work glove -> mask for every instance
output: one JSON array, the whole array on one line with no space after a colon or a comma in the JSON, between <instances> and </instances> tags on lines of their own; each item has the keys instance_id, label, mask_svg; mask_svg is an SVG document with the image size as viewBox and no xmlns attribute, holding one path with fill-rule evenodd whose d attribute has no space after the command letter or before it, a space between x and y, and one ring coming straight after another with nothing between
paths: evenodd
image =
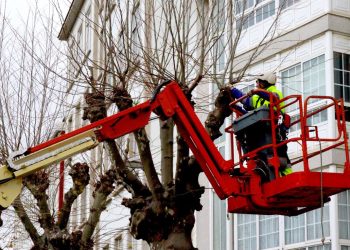
<instances>
[{"instance_id":1,"label":"work glove","mask_svg":"<svg viewBox=\"0 0 350 250\"><path fill-rule=\"evenodd\" d=\"M240 90L236 88L232 88L231 91L231 95L236 99L237 99L243 96L244 95Z\"/></svg>"}]
</instances>

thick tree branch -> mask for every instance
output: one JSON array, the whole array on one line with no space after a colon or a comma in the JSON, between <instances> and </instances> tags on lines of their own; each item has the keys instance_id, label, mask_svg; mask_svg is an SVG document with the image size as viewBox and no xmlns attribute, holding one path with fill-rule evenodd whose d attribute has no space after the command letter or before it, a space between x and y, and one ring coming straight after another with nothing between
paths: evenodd
<instances>
[{"instance_id":1,"label":"thick tree branch","mask_svg":"<svg viewBox=\"0 0 350 250\"><path fill-rule=\"evenodd\" d=\"M173 181L173 146L174 142L173 140L174 132L173 134L174 128L174 123L172 119L169 119L165 121L159 121L160 123L160 131L161 153L161 170L162 182L165 186L169 184Z\"/></svg>"},{"instance_id":2,"label":"thick tree branch","mask_svg":"<svg viewBox=\"0 0 350 250\"><path fill-rule=\"evenodd\" d=\"M136 175L127 168L124 161L123 160L115 143L115 141L106 141L105 144L114 163L113 169L115 169L118 176L121 180L123 183L127 184L126 188L132 193L136 196L148 195L150 194L149 190L139 179Z\"/></svg>"},{"instance_id":3,"label":"thick tree branch","mask_svg":"<svg viewBox=\"0 0 350 250\"><path fill-rule=\"evenodd\" d=\"M91 208L90 209L90 214L86 224L83 229L82 237L83 249L87 248L91 243L91 238L98 222L101 214L106 208L108 195L115 189L114 184L117 178L117 173L115 169L109 169L105 174L101 176L100 181L96 185L95 190L93 194L94 200Z\"/></svg>"},{"instance_id":4,"label":"thick tree branch","mask_svg":"<svg viewBox=\"0 0 350 250\"><path fill-rule=\"evenodd\" d=\"M20 198L20 196L18 196L15 200L13 204L14 210L15 208L16 213L24 226L35 246L42 246L45 244L44 243L43 239L42 239L34 226L25 210L25 209Z\"/></svg>"},{"instance_id":5,"label":"thick tree branch","mask_svg":"<svg viewBox=\"0 0 350 250\"><path fill-rule=\"evenodd\" d=\"M135 132L134 133L135 139L137 143L138 148L141 160L148 183L150 189L153 194L160 193L163 188L163 187L160 181L154 165L148 137L147 136L146 130L143 128Z\"/></svg>"},{"instance_id":6,"label":"thick tree branch","mask_svg":"<svg viewBox=\"0 0 350 250\"><path fill-rule=\"evenodd\" d=\"M205 126L212 140L214 140L222 135L222 134L219 130L222 125L223 125L225 118L231 115L232 113L231 109L229 108L229 104L232 100L232 99L229 88L225 88L220 90L220 92L215 101L215 106L213 111L209 112L208 116L205 122Z\"/></svg>"},{"instance_id":7,"label":"thick tree branch","mask_svg":"<svg viewBox=\"0 0 350 250\"><path fill-rule=\"evenodd\" d=\"M39 222L42 228L46 231L50 231L50 230L54 224L54 219L52 216L47 202L48 198L46 191L48 189L49 185L49 180L48 175L45 171L41 171L26 177L23 181L24 185L28 188L33 195L37 201L37 205L39 209L40 213L39 218Z\"/></svg>"},{"instance_id":8,"label":"thick tree branch","mask_svg":"<svg viewBox=\"0 0 350 250\"><path fill-rule=\"evenodd\" d=\"M121 156L114 140L109 140L104 142L111 158L118 175L122 181L131 187L133 192L137 195L148 193L148 189L144 186L137 176L132 173L126 166ZM85 97L88 107L84 107L84 112L83 119L88 119L91 123L104 118L108 115L107 114L104 94L100 92L95 92L86 94ZM121 89L116 87L113 92L114 92L111 100L117 103L119 110L123 110L132 105L132 102L128 94L125 89Z\"/></svg>"}]
</instances>

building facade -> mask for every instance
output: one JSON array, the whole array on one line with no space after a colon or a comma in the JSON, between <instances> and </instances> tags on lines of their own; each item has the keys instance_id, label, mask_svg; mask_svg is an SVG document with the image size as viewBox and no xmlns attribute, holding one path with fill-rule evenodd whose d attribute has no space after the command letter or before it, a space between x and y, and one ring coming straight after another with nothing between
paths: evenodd
<instances>
[{"instance_id":1,"label":"building facade","mask_svg":"<svg viewBox=\"0 0 350 250\"><path fill-rule=\"evenodd\" d=\"M242 29L233 62L237 75L245 69L239 88L246 90L254 87L254 76L269 71L277 72L278 80L277 86L283 91L284 95L301 94L305 97L312 95L327 95L344 98L346 107L350 106L350 0L248 0L226 1L218 1L220 16L224 18L230 14L227 6L232 3L235 20L232 27L225 25L219 20L218 25L220 33L218 46L213 48L222 51L213 60L217 67L217 71L223 70L230 55L229 47L224 47L230 29ZM322 208L294 217L255 215L227 214L226 202L219 200L207 181L205 176L201 176L201 183L207 188L202 198L203 209L196 214L196 226L193 232L193 241L199 249L217 250L256 249L303 249L307 250L322 249L350 249L350 192L345 192L334 197ZM102 23L99 16L103 11L107 12L106 19L113 18L114 4L120 3L116 1L93 1L73 0L58 38L67 41L71 52L76 54L81 62L72 62L69 68L70 78L76 81L84 70L89 71L97 78L102 77L96 68L99 63L103 63L105 51L100 38ZM100 225L101 229L96 235L98 249L148 249L144 243L132 240L127 231L128 211L120 206L120 200L113 198L110 207L120 207L112 217L106 210L102 218L106 225ZM335 135L334 112L326 111L311 117L310 122L317 127L322 136ZM317 167L322 160L323 171L337 172L342 168L337 150L321 155L322 159L317 159ZM201 101L201 95L214 97L217 90L214 83L199 86L197 99ZM230 153L230 145L228 136L223 136L216 141L220 152L228 158ZM99 148L90 155L97 166L109 165L103 161L103 149ZM146 25L148 21L144 5L141 0L137 5L140 13L139 19ZM292 145L289 149L289 154L292 159L300 156L300 147ZM89 190L76 205L76 209L80 209L89 202ZM84 105L83 100L78 98L74 113L80 117L82 112L79 105ZM293 120L298 118L297 110L293 106L287 109ZM325 104L321 102L314 102L311 109L317 110ZM75 220L84 220L84 210L72 220L72 227ZM115 227L117 222L120 231L110 234L109 228ZM299 127L291 127L290 135L299 133ZM211 9L211 1L202 1L207 8ZM228 118L225 126L229 126L233 118ZM124 196L121 189L115 196ZM67 89L73 88L73 84L69 83ZM82 64L87 65L84 69L78 66ZM74 44L78 44L79 49L74 49ZM115 33L119 34L117 26ZM255 48L261 48L257 53ZM150 127L158 125L151 123ZM250 66L245 68L248 61Z\"/></svg>"}]
</instances>

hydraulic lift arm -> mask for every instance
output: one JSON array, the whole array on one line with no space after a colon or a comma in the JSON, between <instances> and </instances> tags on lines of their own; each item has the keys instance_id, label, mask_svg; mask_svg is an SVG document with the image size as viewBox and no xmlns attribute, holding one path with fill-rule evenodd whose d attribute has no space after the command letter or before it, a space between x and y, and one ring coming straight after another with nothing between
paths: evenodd
<instances>
[{"instance_id":1,"label":"hydraulic lift arm","mask_svg":"<svg viewBox=\"0 0 350 250\"><path fill-rule=\"evenodd\" d=\"M226 198L239 188L232 183L232 179L228 173L229 169L233 166L233 162L224 160L207 133L181 89L177 83L173 81L168 84L162 91L158 93L150 100L138 105L58 137L28 149L22 152L16 152L11 155L8 160L8 166L0 166L0 206L4 208L8 207L20 193L22 188L22 178L53 164L77 154L93 148L103 141L117 138L144 127L148 124L152 112L158 114L161 119L173 118L175 123L178 127L180 133L188 144L219 197L222 199Z\"/></svg>"},{"instance_id":2,"label":"hydraulic lift arm","mask_svg":"<svg viewBox=\"0 0 350 250\"><path fill-rule=\"evenodd\" d=\"M33 147L21 152L17 152L11 155L8 161L8 166L0 166L0 209L8 207L20 193L22 188L22 178L53 164L79 153L93 148L101 142L108 140L112 140L144 127L148 124L152 112L156 113L162 121L172 117L180 134L188 145L219 198L227 199L228 211L235 213L297 215L322 206L333 195L350 189L350 164L343 102L330 97L320 96L312 96L318 99L327 99L332 103L321 108L317 112L333 107L335 111L339 136L332 139L316 137L311 137L308 132L309 127L307 121L316 111L310 113L307 102L303 105L301 95L288 96L278 102L289 101L285 107L298 103L300 118L298 122L302 135L278 143L275 137L277 124L276 110L283 108L277 102L270 98L270 106L266 109L259 109L249 112L235 120L232 126L226 129L231 139L231 153L233 158L233 139L235 134L239 158L239 162L224 159L209 136L180 87L175 81L170 81L161 91L162 85L157 89L152 99L143 103ZM278 175L278 170L281 165L277 149L287 143L297 143L301 145L303 170L282 177ZM314 171L324 166L314 166L310 169L308 159L323 152L340 146L344 147L343 153L345 160L343 173L324 172ZM263 181L262 176L255 171L261 159L259 154L266 149L274 153L268 158L266 167L271 168L275 171L275 178L268 181ZM331 142L332 144L316 153L308 153L308 142ZM241 142L251 147L241 147ZM260 139L256 140L260 132ZM252 148L252 144L257 146Z\"/></svg>"}]
</instances>

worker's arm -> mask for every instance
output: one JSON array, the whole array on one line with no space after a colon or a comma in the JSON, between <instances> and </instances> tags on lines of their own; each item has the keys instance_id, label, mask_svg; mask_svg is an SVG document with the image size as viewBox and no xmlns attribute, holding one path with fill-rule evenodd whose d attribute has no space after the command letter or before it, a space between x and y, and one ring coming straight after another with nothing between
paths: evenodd
<instances>
[{"instance_id":1,"label":"worker's arm","mask_svg":"<svg viewBox=\"0 0 350 250\"><path fill-rule=\"evenodd\" d=\"M232 88L231 91L231 96L236 99L238 99L244 96L245 94L240 90L236 88ZM246 99L245 97L241 102L244 106L246 108L251 109L248 107L251 107L251 99L248 95ZM244 111L243 113L245 113Z\"/></svg>"},{"instance_id":2,"label":"worker's arm","mask_svg":"<svg viewBox=\"0 0 350 250\"><path fill-rule=\"evenodd\" d=\"M252 102L252 97L248 94L246 98L242 99L240 102L242 103L245 110L241 110L240 110L242 114L248 113L247 112L247 111L254 109ZM233 98L238 99L244 96L245 94L241 91L239 89L233 88L231 90L231 94ZM236 107L240 107L238 106L236 105Z\"/></svg>"}]
</instances>

